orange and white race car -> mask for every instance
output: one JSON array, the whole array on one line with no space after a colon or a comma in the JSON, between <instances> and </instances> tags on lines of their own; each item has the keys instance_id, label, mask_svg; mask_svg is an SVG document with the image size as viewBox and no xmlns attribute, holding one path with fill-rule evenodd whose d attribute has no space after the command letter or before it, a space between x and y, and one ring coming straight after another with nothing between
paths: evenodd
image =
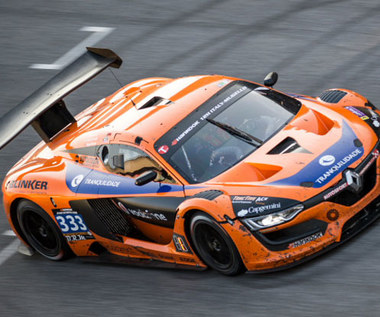
<instances>
[{"instance_id":1,"label":"orange and white race car","mask_svg":"<svg viewBox=\"0 0 380 317\"><path fill-rule=\"evenodd\" d=\"M342 243L376 220L380 214L379 153L380 113L366 98L350 90L329 89L317 97L282 93L272 88L277 79L277 73L270 73L261 85L250 81L217 75L176 78L147 78L131 83L89 107L74 117L67 109L63 100L65 96L109 66L120 67L121 59L108 49L88 48L87 52L4 116L0 122L0 148L4 146L31 123L43 140L19 161L8 173L3 183L5 213L12 228L30 254L35 250L51 260L60 260L73 255L132 263L153 264L200 269L210 267L226 275L233 275L246 271L263 272L285 268L301 262Z\"/></svg>"}]
</instances>

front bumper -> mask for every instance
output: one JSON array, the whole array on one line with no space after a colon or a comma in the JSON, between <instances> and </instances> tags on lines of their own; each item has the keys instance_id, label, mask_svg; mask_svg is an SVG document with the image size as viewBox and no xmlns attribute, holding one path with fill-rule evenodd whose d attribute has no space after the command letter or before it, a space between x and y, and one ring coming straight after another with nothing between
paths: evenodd
<instances>
[{"instance_id":1,"label":"front bumper","mask_svg":"<svg viewBox=\"0 0 380 317\"><path fill-rule=\"evenodd\" d=\"M380 217L380 169L378 156L369 155L354 171L363 174L364 186L361 192L356 194L351 194L344 190L336 191L346 180L341 181L333 187L328 189L304 203L306 208L292 220L279 226L251 232L238 219L234 226L236 230L228 230L240 252L243 261L248 271L264 272L280 270L302 263L343 243L353 237Z\"/></svg>"},{"instance_id":2,"label":"front bumper","mask_svg":"<svg viewBox=\"0 0 380 317\"><path fill-rule=\"evenodd\" d=\"M301 264L314 258L340 245L355 236L374 222L380 217L380 196L369 205L357 213L346 221L341 230L341 234L340 239L333 239L332 241L323 235L314 240L313 234L304 238L306 240L311 237L309 242L305 243L305 247L299 250L299 254L295 253L293 255L287 254L287 260L283 260L277 261L274 256L274 261L269 261L270 265L265 269L266 265L262 266L258 269L256 265L254 265L255 268L249 270L264 273L282 270ZM314 246L310 242L315 241ZM317 239L321 239L318 244ZM306 244L310 244L307 248Z\"/></svg>"}]
</instances>

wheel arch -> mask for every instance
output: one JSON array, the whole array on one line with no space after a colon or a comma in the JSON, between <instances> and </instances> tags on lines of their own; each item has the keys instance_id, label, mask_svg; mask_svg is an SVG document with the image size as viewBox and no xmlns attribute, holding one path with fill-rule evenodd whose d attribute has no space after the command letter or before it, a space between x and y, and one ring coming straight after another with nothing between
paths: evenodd
<instances>
[{"instance_id":1,"label":"wheel arch","mask_svg":"<svg viewBox=\"0 0 380 317\"><path fill-rule=\"evenodd\" d=\"M184 231L186 237L189 243L192 244L190 233L190 224L192 216L197 212L201 212L215 220L218 223L227 221L224 217L226 215L232 218L235 218L232 207L231 201L228 195L221 192L221 195L216 195L212 198L208 198L200 196L194 196L190 199L188 199L179 206L178 207L177 220L183 219L176 224L180 226L174 229L174 231ZM204 191L204 193L211 192L209 191ZM190 246L194 249L192 245Z\"/></svg>"},{"instance_id":2,"label":"wheel arch","mask_svg":"<svg viewBox=\"0 0 380 317\"><path fill-rule=\"evenodd\" d=\"M20 198L16 198L10 205L10 219L13 227L18 235L22 240L24 243L30 247L31 247L22 231L18 220L17 213L17 208L21 201L26 200L30 201L33 203L35 203L30 200L25 198L19 197Z\"/></svg>"}]
</instances>

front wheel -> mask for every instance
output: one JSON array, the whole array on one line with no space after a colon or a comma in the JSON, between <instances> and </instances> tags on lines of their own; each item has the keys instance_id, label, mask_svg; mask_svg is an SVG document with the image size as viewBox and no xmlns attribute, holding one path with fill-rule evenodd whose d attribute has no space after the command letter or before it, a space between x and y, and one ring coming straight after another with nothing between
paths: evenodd
<instances>
[{"instance_id":1,"label":"front wheel","mask_svg":"<svg viewBox=\"0 0 380 317\"><path fill-rule=\"evenodd\" d=\"M223 274L232 276L242 273L246 270L239 253L231 238L227 235L221 226L212 218L202 213L197 213L191 218L190 228L191 238L196 250L201 258L205 263L205 264Z\"/></svg>"},{"instance_id":2,"label":"front wheel","mask_svg":"<svg viewBox=\"0 0 380 317\"><path fill-rule=\"evenodd\" d=\"M55 223L45 211L35 204L27 200L22 200L17 207L17 218L22 231L27 241L33 249L34 248L38 253L51 260L62 260L69 257L72 253L60 231Z\"/></svg>"}]
</instances>

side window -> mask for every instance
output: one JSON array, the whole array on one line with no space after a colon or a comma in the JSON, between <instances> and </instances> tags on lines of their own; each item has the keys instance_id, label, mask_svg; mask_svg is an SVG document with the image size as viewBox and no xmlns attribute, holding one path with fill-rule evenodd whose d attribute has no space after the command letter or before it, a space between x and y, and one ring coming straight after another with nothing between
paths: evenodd
<instances>
[{"instance_id":1,"label":"side window","mask_svg":"<svg viewBox=\"0 0 380 317\"><path fill-rule=\"evenodd\" d=\"M98 155L106 168L111 172L134 178L138 177L146 171L153 170L157 172L157 177L155 181L170 183L176 183L168 173L153 159L145 152L135 147L121 144L109 144L103 145L98 149Z\"/></svg>"}]
</instances>

